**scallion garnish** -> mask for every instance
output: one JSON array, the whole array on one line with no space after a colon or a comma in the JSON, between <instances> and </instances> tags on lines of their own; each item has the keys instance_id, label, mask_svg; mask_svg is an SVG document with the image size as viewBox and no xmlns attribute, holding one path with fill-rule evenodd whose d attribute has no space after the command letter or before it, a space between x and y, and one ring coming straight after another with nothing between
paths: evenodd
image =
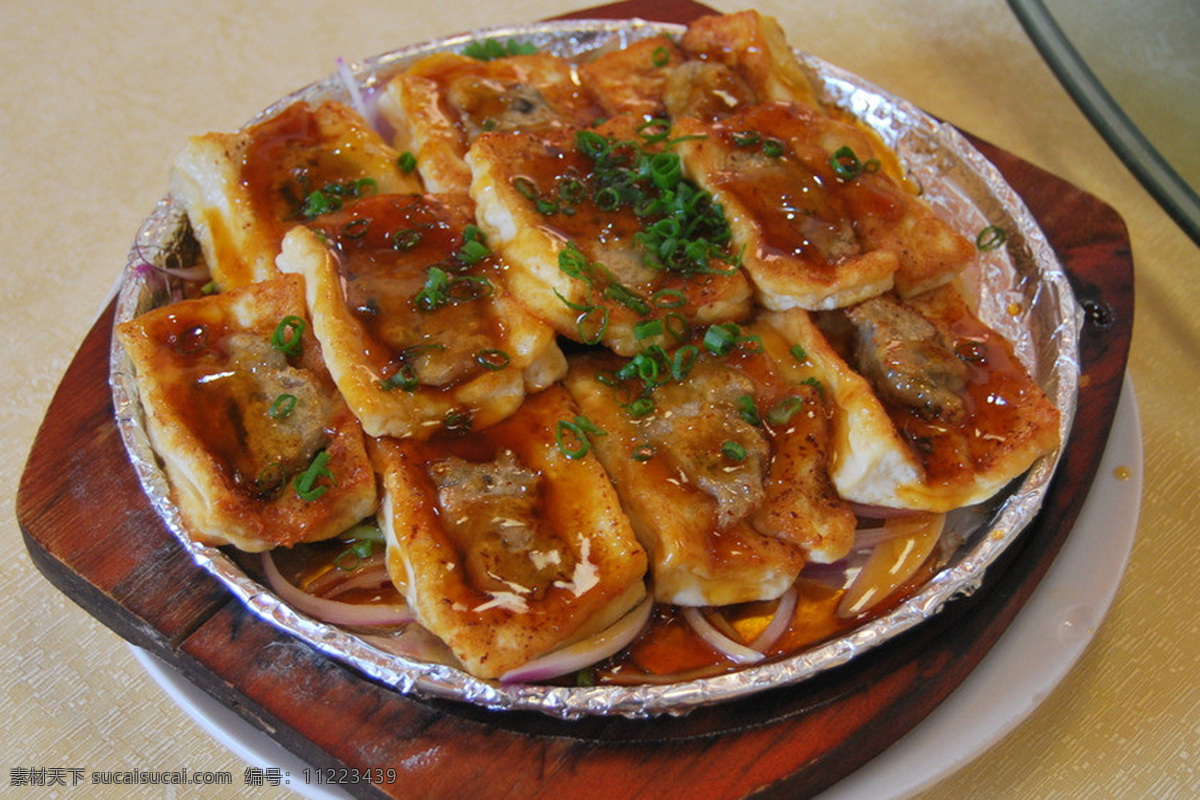
<instances>
[{"instance_id":1,"label":"scallion garnish","mask_svg":"<svg viewBox=\"0 0 1200 800\"><path fill-rule=\"evenodd\" d=\"M761 424L761 418L754 399L750 394L742 394L735 401L735 405L742 419L750 425L757 426Z\"/></svg>"},{"instance_id":2,"label":"scallion garnish","mask_svg":"<svg viewBox=\"0 0 1200 800\"><path fill-rule=\"evenodd\" d=\"M979 251L986 252L995 250L1002 246L1006 240L1006 233L1004 229L997 225L990 225L981 230L976 238L976 244Z\"/></svg>"},{"instance_id":3,"label":"scallion garnish","mask_svg":"<svg viewBox=\"0 0 1200 800\"><path fill-rule=\"evenodd\" d=\"M643 463L653 458L657 451L656 445L645 443L639 445L633 449L632 454L633 460Z\"/></svg>"},{"instance_id":4,"label":"scallion garnish","mask_svg":"<svg viewBox=\"0 0 1200 800\"><path fill-rule=\"evenodd\" d=\"M481 41L477 40L469 43L462 50L463 55L481 61L489 61L501 58L520 55L531 55L538 52L537 46L529 42L521 42L515 39L509 39L503 42L493 38L489 37Z\"/></svg>"},{"instance_id":5,"label":"scallion garnish","mask_svg":"<svg viewBox=\"0 0 1200 800\"><path fill-rule=\"evenodd\" d=\"M332 456L324 450L317 453L309 467L295 478L292 486L300 498L309 502L317 500L327 492L331 485L336 486L336 480L327 466ZM329 483L318 485L318 481L323 477L328 479Z\"/></svg>"},{"instance_id":6,"label":"scallion garnish","mask_svg":"<svg viewBox=\"0 0 1200 800\"><path fill-rule=\"evenodd\" d=\"M601 306L593 306L578 317L576 321L577 332L582 342L591 345L597 344L602 341L607 332L610 315L609 309Z\"/></svg>"},{"instance_id":7,"label":"scallion garnish","mask_svg":"<svg viewBox=\"0 0 1200 800\"><path fill-rule=\"evenodd\" d=\"M297 403L297 399L295 395L285 393L277 396L268 409L268 416L273 419L279 420L288 417L294 409Z\"/></svg>"},{"instance_id":8,"label":"scallion garnish","mask_svg":"<svg viewBox=\"0 0 1200 800\"><path fill-rule=\"evenodd\" d=\"M294 356L300 352L302 341L302 336L306 328L307 323L300 317L293 315L289 315L280 320L270 340L272 346L277 350L288 356Z\"/></svg>"},{"instance_id":9,"label":"scallion garnish","mask_svg":"<svg viewBox=\"0 0 1200 800\"><path fill-rule=\"evenodd\" d=\"M415 391L419 386L419 380L415 368L410 364L404 363L390 376L380 381L380 386L383 390L388 391L398 388L410 392Z\"/></svg>"},{"instance_id":10,"label":"scallion garnish","mask_svg":"<svg viewBox=\"0 0 1200 800\"><path fill-rule=\"evenodd\" d=\"M796 395L789 395L776 402L768 411L766 417L767 422L772 425L779 426L786 425L796 413L800 411L804 404L804 399Z\"/></svg>"},{"instance_id":11,"label":"scallion garnish","mask_svg":"<svg viewBox=\"0 0 1200 800\"><path fill-rule=\"evenodd\" d=\"M665 331L665 326L663 320L659 319L648 319L637 322L634 327L633 333L635 338L640 341L646 339L661 336Z\"/></svg>"},{"instance_id":12,"label":"scallion garnish","mask_svg":"<svg viewBox=\"0 0 1200 800\"><path fill-rule=\"evenodd\" d=\"M740 328L734 323L711 324L703 336L703 344L708 351L717 356L724 356L730 353L735 346L740 335Z\"/></svg>"},{"instance_id":13,"label":"scallion garnish","mask_svg":"<svg viewBox=\"0 0 1200 800\"><path fill-rule=\"evenodd\" d=\"M861 162L854 150L848 146L843 146L834 152L829 159L829 165L838 177L847 181L856 180L861 174L877 171L880 166L879 160L872 158L865 162Z\"/></svg>"},{"instance_id":14,"label":"scallion garnish","mask_svg":"<svg viewBox=\"0 0 1200 800\"><path fill-rule=\"evenodd\" d=\"M511 360L510 356L505 351L498 349L485 349L477 352L474 357L476 362L483 368L493 371L497 371L507 367Z\"/></svg>"},{"instance_id":15,"label":"scallion garnish","mask_svg":"<svg viewBox=\"0 0 1200 800\"><path fill-rule=\"evenodd\" d=\"M738 442L731 440L727 440L722 444L721 451L723 455L732 461L739 462L744 461L747 455L745 447Z\"/></svg>"},{"instance_id":16,"label":"scallion garnish","mask_svg":"<svg viewBox=\"0 0 1200 800\"><path fill-rule=\"evenodd\" d=\"M421 311L431 311L440 308L449 301L450 278L447 272L439 267L434 266L429 268L424 286L412 299Z\"/></svg>"},{"instance_id":17,"label":"scallion garnish","mask_svg":"<svg viewBox=\"0 0 1200 800\"><path fill-rule=\"evenodd\" d=\"M400 170L405 173L411 173L417 168L417 160L414 154L408 150L398 155L397 164Z\"/></svg>"},{"instance_id":18,"label":"scallion garnish","mask_svg":"<svg viewBox=\"0 0 1200 800\"><path fill-rule=\"evenodd\" d=\"M569 459L576 460L585 457L591 448L590 435L607 435L604 431L595 426L586 416L578 415L572 421L562 420L558 421L555 431L555 441L560 452Z\"/></svg>"},{"instance_id":19,"label":"scallion garnish","mask_svg":"<svg viewBox=\"0 0 1200 800\"><path fill-rule=\"evenodd\" d=\"M414 249L421 243L423 236L422 232L417 229L408 228L399 230L392 234L391 238L393 250L402 251L408 251Z\"/></svg>"},{"instance_id":20,"label":"scallion garnish","mask_svg":"<svg viewBox=\"0 0 1200 800\"><path fill-rule=\"evenodd\" d=\"M794 359L799 362L803 362L807 360L808 357L805 348L799 344L795 344L790 348L790 352Z\"/></svg>"},{"instance_id":21,"label":"scallion garnish","mask_svg":"<svg viewBox=\"0 0 1200 800\"><path fill-rule=\"evenodd\" d=\"M663 46L657 46L652 52L651 56L652 64L659 69L666 66L670 63L671 55L668 49Z\"/></svg>"}]
</instances>

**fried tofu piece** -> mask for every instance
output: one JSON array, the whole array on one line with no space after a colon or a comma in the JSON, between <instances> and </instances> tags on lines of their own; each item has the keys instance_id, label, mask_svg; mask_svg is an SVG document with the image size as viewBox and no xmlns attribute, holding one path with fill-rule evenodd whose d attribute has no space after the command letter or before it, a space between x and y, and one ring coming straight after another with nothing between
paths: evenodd
<instances>
[{"instance_id":1,"label":"fried tofu piece","mask_svg":"<svg viewBox=\"0 0 1200 800\"><path fill-rule=\"evenodd\" d=\"M752 9L730 14L704 16L692 22L680 41L681 48L690 61L723 66L752 92L751 101L758 103L781 101L800 104L814 109L819 107L816 91L787 43L785 34L776 20ZM728 108L732 111L741 105L737 104Z\"/></svg>"},{"instance_id":2,"label":"fried tofu piece","mask_svg":"<svg viewBox=\"0 0 1200 800\"><path fill-rule=\"evenodd\" d=\"M686 376L651 385L622 369L622 361L606 354L576 357L564 382L589 420L605 434L591 437L591 443L617 488L637 534L650 555L656 600L686 606L724 605L779 597L794 581L807 559L830 563L846 555L853 543L856 518L834 491L828 472L830 419L815 388L799 381L800 365L774 361L777 352L794 362L777 334L770 353L736 354L727 359L697 355Z\"/></svg>"},{"instance_id":3,"label":"fried tofu piece","mask_svg":"<svg viewBox=\"0 0 1200 800\"><path fill-rule=\"evenodd\" d=\"M334 380L369 435L425 438L443 428L462 430L485 427L515 412L527 391L539 391L560 378L567 366L552 330L515 303L505 280L506 265L491 251L473 222L473 205L466 195L375 195L287 233L278 262L281 271L303 275L314 328Z\"/></svg>"},{"instance_id":4,"label":"fried tofu piece","mask_svg":"<svg viewBox=\"0 0 1200 800\"><path fill-rule=\"evenodd\" d=\"M514 416L470 437L443 436L421 442L386 438L371 441L372 457L383 483L380 523L386 537L388 571L423 626L444 641L470 674L494 679L552 650L586 638L610 626L645 598L646 557L599 462L590 454L560 448L555 436L580 413L564 389L556 386L530 398Z\"/></svg>"},{"instance_id":5,"label":"fried tofu piece","mask_svg":"<svg viewBox=\"0 0 1200 800\"><path fill-rule=\"evenodd\" d=\"M380 112L396 131L394 142L398 149L411 151L416 157L418 170L430 192L466 192L472 177L464 159L469 146L483 131L538 131L589 124L603 113L587 91L580 86L573 63L546 52L482 61L454 53L437 53L421 60L390 81L379 101Z\"/></svg>"},{"instance_id":6,"label":"fried tofu piece","mask_svg":"<svg viewBox=\"0 0 1200 800\"><path fill-rule=\"evenodd\" d=\"M1059 444L1059 411L1014 355L1010 344L976 318L954 287L946 286L904 302L891 297L874 299L847 310L812 315L799 310L766 314L762 320L802 347L834 406L831 477L842 498L869 505L939 512L985 501Z\"/></svg>"},{"instance_id":7,"label":"fried tofu piece","mask_svg":"<svg viewBox=\"0 0 1200 800\"><path fill-rule=\"evenodd\" d=\"M896 287L905 296L950 281L974 255L973 245L941 219L884 166L895 158L860 126L791 104L757 105L708 125L687 118L676 123L674 135L689 137L678 144L688 174L720 201L729 219L735 245L744 247L744 267L757 288L758 302L771 310L795 307L819 310L846 306Z\"/></svg>"},{"instance_id":8,"label":"fried tofu piece","mask_svg":"<svg viewBox=\"0 0 1200 800\"><path fill-rule=\"evenodd\" d=\"M422 191L417 177L403 172L397 163L398 153L380 138L355 111L342 104L328 100L315 107L301 101L234 134L214 133L192 137L174 162L170 178L170 193L183 205L216 284L223 291L278 277L275 261L283 237L288 229L365 194Z\"/></svg>"},{"instance_id":9,"label":"fried tofu piece","mask_svg":"<svg viewBox=\"0 0 1200 800\"><path fill-rule=\"evenodd\" d=\"M606 182L619 168L597 170L597 159L624 164L642 157L637 131L641 121L622 117L578 134L574 132L483 134L467 153L473 174L471 193L477 204L479 224L506 257L512 291L534 313L566 337L590 344L601 344L627 356L652 343L670 345L680 332L672 328L745 318L751 311L752 292L747 278L726 262L728 247L717 257L702 256L699 263L664 264L644 242L644 232L668 216L666 212L639 215L638 206L660 195L646 178L616 187ZM719 212L700 224L700 229L728 230ZM678 189L696 195L694 185ZM592 146L604 152L593 158ZM621 199L624 192L636 199Z\"/></svg>"},{"instance_id":10,"label":"fried tofu piece","mask_svg":"<svg viewBox=\"0 0 1200 800\"><path fill-rule=\"evenodd\" d=\"M321 361L320 349L308 331L301 279L290 275L230 292L174 303L118 325L116 333L134 365L149 437L170 482L171 497L194 540L213 546L230 544L249 552L332 538L376 511L375 475L367 458L361 426L338 394Z\"/></svg>"},{"instance_id":11,"label":"fried tofu piece","mask_svg":"<svg viewBox=\"0 0 1200 800\"><path fill-rule=\"evenodd\" d=\"M646 120L663 118L667 113L665 99L672 72L683 64L684 57L675 41L668 36L656 36L636 41L624 48L606 52L592 60L581 63L577 70L585 86L589 88L607 117L628 116Z\"/></svg>"}]
</instances>

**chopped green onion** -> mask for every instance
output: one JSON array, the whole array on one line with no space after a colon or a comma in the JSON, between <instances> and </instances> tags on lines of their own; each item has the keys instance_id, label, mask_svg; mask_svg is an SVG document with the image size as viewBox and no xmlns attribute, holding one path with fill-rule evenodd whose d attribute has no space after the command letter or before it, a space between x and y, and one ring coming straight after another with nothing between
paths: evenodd
<instances>
[{"instance_id":1,"label":"chopped green onion","mask_svg":"<svg viewBox=\"0 0 1200 800\"><path fill-rule=\"evenodd\" d=\"M722 444L721 453L731 460L737 462L743 462L748 455L744 446L738 442L732 440L728 440Z\"/></svg>"},{"instance_id":2,"label":"chopped green onion","mask_svg":"<svg viewBox=\"0 0 1200 800\"><path fill-rule=\"evenodd\" d=\"M261 495L267 497L276 495L286 482L286 473L283 466L280 462L272 462L263 468L255 479L255 489Z\"/></svg>"},{"instance_id":3,"label":"chopped green onion","mask_svg":"<svg viewBox=\"0 0 1200 800\"><path fill-rule=\"evenodd\" d=\"M761 425L761 418L753 397L749 394L744 394L735 399L735 404L742 419L751 425L756 426Z\"/></svg>"},{"instance_id":4,"label":"chopped green onion","mask_svg":"<svg viewBox=\"0 0 1200 800\"><path fill-rule=\"evenodd\" d=\"M654 144L666 140L670 132L670 121L659 118L653 118L643 123L637 128L637 132L645 144Z\"/></svg>"},{"instance_id":5,"label":"chopped green onion","mask_svg":"<svg viewBox=\"0 0 1200 800\"><path fill-rule=\"evenodd\" d=\"M681 342L689 338L691 330L689 323L683 315L677 312L669 312L665 318L665 325L667 330L676 341Z\"/></svg>"},{"instance_id":6,"label":"chopped green onion","mask_svg":"<svg viewBox=\"0 0 1200 800\"><path fill-rule=\"evenodd\" d=\"M604 431L595 426L587 417L578 414L573 421L561 420L556 424L555 438L556 444L560 452L569 459L576 460L584 457L590 451L591 445L589 434L606 435ZM574 445L568 440L574 439Z\"/></svg>"},{"instance_id":7,"label":"chopped green onion","mask_svg":"<svg viewBox=\"0 0 1200 800\"><path fill-rule=\"evenodd\" d=\"M408 251L417 247L422 240L424 234L419 230L410 228L396 231L391 237L393 250L402 251Z\"/></svg>"},{"instance_id":8,"label":"chopped green onion","mask_svg":"<svg viewBox=\"0 0 1200 800\"><path fill-rule=\"evenodd\" d=\"M651 297L651 301L655 307L662 309L670 309L679 308L686 305L687 299L686 295L682 290L673 288L667 288L655 292Z\"/></svg>"},{"instance_id":9,"label":"chopped green onion","mask_svg":"<svg viewBox=\"0 0 1200 800\"><path fill-rule=\"evenodd\" d=\"M737 342L741 330L735 323L711 324L703 336L703 344L708 351L717 356L724 356L731 352Z\"/></svg>"},{"instance_id":10,"label":"chopped green onion","mask_svg":"<svg viewBox=\"0 0 1200 800\"><path fill-rule=\"evenodd\" d=\"M531 55L537 52L537 47L533 43L525 42L520 42L515 39L508 39L505 43L490 37L483 40L470 42L463 48L462 55L481 61L489 61L501 58L520 55Z\"/></svg>"},{"instance_id":11,"label":"chopped green onion","mask_svg":"<svg viewBox=\"0 0 1200 800\"><path fill-rule=\"evenodd\" d=\"M627 413L634 418L639 418L650 415L655 409L655 404L652 398L644 396L636 399L625 406Z\"/></svg>"},{"instance_id":12,"label":"chopped green onion","mask_svg":"<svg viewBox=\"0 0 1200 800\"><path fill-rule=\"evenodd\" d=\"M577 331L582 342L589 345L597 344L602 341L607 332L610 314L608 308L602 307L593 307L576 318L576 325Z\"/></svg>"},{"instance_id":13,"label":"chopped green onion","mask_svg":"<svg viewBox=\"0 0 1200 800\"><path fill-rule=\"evenodd\" d=\"M417 160L414 154L408 150L398 155L397 164L400 170L405 173L411 173L417 168Z\"/></svg>"},{"instance_id":14,"label":"chopped green onion","mask_svg":"<svg viewBox=\"0 0 1200 800\"><path fill-rule=\"evenodd\" d=\"M327 492L331 485L336 486L336 481L327 466L332 456L326 451L320 451L314 458L309 467L294 479L293 486L297 494L302 499L309 502L317 500ZM317 485L317 481L322 477L329 478L329 484Z\"/></svg>"},{"instance_id":15,"label":"chopped green onion","mask_svg":"<svg viewBox=\"0 0 1200 800\"><path fill-rule=\"evenodd\" d=\"M498 349L485 349L478 351L475 355L475 360L483 368L493 371L497 371L507 367L511 360L510 356L505 351Z\"/></svg>"},{"instance_id":16,"label":"chopped green onion","mask_svg":"<svg viewBox=\"0 0 1200 800\"><path fill-rule=\"evenodd\" d=\"M558 252L558 266L561 271L571 277L583 280L592 283L592 276L586 258L573 242L568 242L564 248Z\"/></svg>"},{"instance_id":17,"label":"chopped green onion","mask_svg":"<svg viewBox=\"0 0 1200 800\"><path fill-rule=\"evenodd\" d=\"M400 365L396 372L380 382L380 387L386 391L398 388L410 392L415 391L419 386L419 380L414 367L410 364L405 363Z\"/></svg>"},{"instance_id":18,"label":"chopped green onion","mask_svg":"<svg viewBox=\"0 0 1200 800\"><path fill-rule=\"evenodd\" d=\"M762 152L769 157L777 159L783 156L785 152L785 145L780 141L774 138L764 139L762 146Z\"/></svg>"},{"instance_id":19,"label":"chopped green onion","mask_svg":"<svg viewBox=\"0 0 1200 800\"><path fill-rule=\"evenodd\" d=\"M777 426L786 425L796 413L800 411L804 404L804 399L796 395L788 395L773 405L768 411L766 417L768 423Z\"/></svg>"},{"instance_id":20,"label":"chopped green onion","mask_svg":"<svg viewBox=\"0 0 1200 800\"><path fill-rule=\"evenodd\" d=\"M670 62L671 55L667 48L663 46L658 46L653 50L651 55L652 63L655 67L661 68L667 66Z\"/></svg>"},{"instance_id":21,"label":"chopped green onion","mask_svg":"<svg viewBox=\"0 0 1200 800\"><path fill-rule=\"evenodd\" d=\"M450 410L443 418L442 425L445 430L452 433L465 433L470 431L473 425L473 421L471 416L468 412L460 410Z\"/></svg>"},{"instance_id":22,"label":"chopped green onion","mask_svg":"<svg viewBox=\"0 0 1200 800\"><path fill-rule=\"evenodd\" d=\"M490 249L479 240L470 240L465 242L463 246L455 255L455 259L461 263L470 266L491 255Z\"/></svg>"},{"instance_id":23,"label":"chopped green onion","mask_svg":"<svg viewBox=\"0 0 1200 800\"><path fill-rule=\"evenodd\" d=\"M271 345L277 350L288 356L292 356L299 353L302 341L302 336L306 328L307 323L300 317L293 315L289 315L280 320L271 338Z\"/></svg>"},{"instance_id":24,"label":"chopped green onion","mask_svg":"<svg viewBox=\"0 0 1200 800\"><path fill-rule=\"evenodd\" d=\"M450 278L446 271L433 265L428 271L425 284L413 299L418 308L423 311L430 311L440 308L449 301Z\"/></svg>"},{"instance_id":25,"label":"chopped green onion","mask_svg":"<svg viewBox=\"0 0 1200 800\"><path fill-rule=\"evenodd\" d=\"M751 147L760 144L762 140L761 134L756 131L749 130L733 134L732 138L735 145L742 147Z\"/></svg>"},{"instance_id":26,"label":"chopped green onion","mask_svg":"<svg viewBox=\"0 0 1200 800\"><path fill-rule=\"evenodd\" d=\"M871 159L866 162L862 162L850 146L842 146L829 157L829 164L838 177L847 181L854 180L864 173L874 172L879 169L880 163L878 159Z\"/></svg>"},{"instance_id":27,"label":"chopped green onion","mask_svg":"<svg viewBox=\"0 0 1200 800\"><path fill-rule=\"evenodd\" d=\"M650 460L656 454L657 450L655 445L649 443L645 443L635 447L632 453L634 460L643 463Z\"/></svg>"},{"instance_id":28,"label":"chopped green onion","mask_svg":"<svg viewBox=\"0 0 1200 800\"><path fill-rule=\"evenodd\" d=\"M986 252L995 250L1003 245L1006 240L1006 233L1004 229L997 225L990 225L981 230L976 238L976 244L979 251Z\"/></svg>"},{"instance_id":29,"label":"chopped green onion","mask_svg":"<svg viewBox=\"0 0 1200 800\"><path fill-rule=\"evenodd\" d=\"M694 345L685 345L677 350L672 358L671 367L671 371L672 377L676 380L682 380L687 377L699 356L699 349Z\"/></svg>"},{"instance_id":30,"label":"chopped green onion","mask_svg":"<svg viewBox=\"0 0 1200 800\"><path fill-rule=\"evenodd\" d=\"M790 352L794 359L799 362L803 362L807 360L808 357L805 349L801 344L797 344L790 347Z\"/></svg>"},{"instance_id":31,"label":"chopped green onion","mask_svg":"<svg viewBox=\"0 0 1200 800\"><path fill-rule=\"evenodd\" d=\"M371 220L367 218L359 218L349 222L342 226L340 233L342 237L349 239L360 239L364 237L369 230L371 224Z\"/></svg>"},{"instance_id":32,"label":"chopped green onion","mask_svg":"<svg viewBox=\"0 0 1200 800\"><path fill-rule=\"evenodd\" d=\"M622 284L615 282L608 285L603 292L604 296L643 316L649 313L651 309L646 300Z\"/></svg>"},{"instance_id":33,"label":"chopped green onion","mask_svg":"<svg viewBox=\"0 0 1200 800\"><path fill-rule=\"evenodd\" d=\"M297 399L295 395L283 393L277 396L268 409L268 416L273 419L283 419L289 416L294 409L297 403Z\"/></svg>"},{"instance_id":34,"label":"chopped green onion","mask_svg":"<svg viewBox=\"0 0 1200 800\"><path fill-rule=\"evenodd\" d=\"M636 339L640 341L649 338L660 336L665 332L665 326L663 320L659 319L649 319L641 321L635 324L633 332Z\"/></svg>"}]
</instances>

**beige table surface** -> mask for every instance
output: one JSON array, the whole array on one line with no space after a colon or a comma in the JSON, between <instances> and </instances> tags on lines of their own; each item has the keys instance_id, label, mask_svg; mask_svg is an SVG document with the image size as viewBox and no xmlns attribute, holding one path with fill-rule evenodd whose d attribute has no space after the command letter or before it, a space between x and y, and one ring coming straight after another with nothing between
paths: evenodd
<instances>
[{"instance_id":1,"label":"beige table surface","mask_svg":"<svg viewBox=\"0 0 1200 800\"><path fill-rule=\"evenodd\" d=\"M188 134L236 128L271 100L332 71L336 57L361 58L425 39L487 25L534 20L582 7L558 0L287 2L83 2L59 0L6 0L0 6L0 254L0 330L5 398L0 404L0 531L8 556L0 560L0 618L5 635L0 672L0 717L3 721L0 797L287 797L286 789L242 786L244 763L185 716L141 670L124 642L46 582L26 557L14 512L18 479L51 394L119 274L136 227L164 191L168 165ZM1200 377L1200 253L1133 179L1066 96L1002 1L792 0L758 5L781 20L793 44L849 69L1100 197L1118 210L1129 226L1137 270L1137 314L1130 370L1137 392L1145 445L1143 509L1130 563L1109 614L1076 667L1033 714L981 757L921 796L927 798L1187 798L1200 796L1200 635L1200 591L1196 591L1200 429L1194 409ZM22 769L57 768L100 770L225 770L236 776L233 790L150 787L19 788L10 784ZM1179 102L1200 103L1200 83L1193 74L1192 93ZM1096 15L1117 0L1092 0ZM741 7L712 0L721 11Z\"/></svg>"}]
</instances>

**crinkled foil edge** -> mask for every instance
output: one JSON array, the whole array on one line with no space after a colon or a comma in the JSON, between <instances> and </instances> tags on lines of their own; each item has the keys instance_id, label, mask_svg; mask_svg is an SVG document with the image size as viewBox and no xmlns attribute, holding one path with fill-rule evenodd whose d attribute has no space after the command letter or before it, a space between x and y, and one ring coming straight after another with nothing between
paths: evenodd
<instances>
[{"instance_id":1,"label":"crinkled foil edge","mask_svg":"<svg viewBox=\"0 0 1200 800\"><path fill-rule=\"evenodd\" d=\"M300 615L250 576L223 550L195 543L186 532L148 437L131 363L115 337L111 353L111 382L119 430L146 494L158 515L197 564L213 575L259 618L402 693L457 700L495 710L531 710L566 720L596 714L633 718L685 714L693 709L804 681L834 668L919 625L951 601L977 591L987 571L1038 513L1061 453L1044 456L995 503L963 512L955 526L963 538L942 569L904 604L847 634L789 657L718 676L666 685L567 687L496 683L477 679L456 668L408 657L398 640L341 629ZM1081 315L1064 272L1034 217L994 166L952 126L932 119L914 106L818 58L797 53L829 101L853 112L897 150L912 180L967 234L997 224L1007 231L1006 247L984 255L966 282L967 296L976 298L981 318L1014 341L1018 354L1062 411L1061 440L1065 442L1074 418L1079 371L1078 338ZM681 26L646 22L597 20L486 29L399 50L347 66L363 92L375 91L409 61L436 51L457 49L474 39L519 37L565 57L662 33L680 34ZM165 196L139 229L125 271L116 314L117 323L170 300L173 281L145 264L165 265L187 224L181 209ZM329 97L350 101L346 84L335 74L265 108L251 123L297 100Z\"/></svg>"}]
</instances>

